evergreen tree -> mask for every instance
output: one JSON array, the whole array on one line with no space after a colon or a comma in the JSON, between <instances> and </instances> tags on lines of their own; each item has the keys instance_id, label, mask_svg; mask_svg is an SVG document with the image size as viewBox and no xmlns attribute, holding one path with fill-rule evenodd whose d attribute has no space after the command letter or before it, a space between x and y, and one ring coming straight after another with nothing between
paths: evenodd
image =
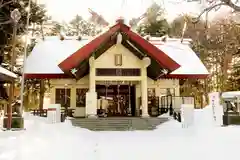
<instances>
[{"instance_id":1,"label":"evergreen tree","mask_svg":"<svg viewBox=\"0 0 240 160\"><path fill-rule=\"evenodd\" d=\"M100 32L101 31L97 29L96 25L93 24L88 22L89 21L84 20L81 16L77 15L76 15L74 19L72 19L72 20L68 26L69 32L68 34L73 35L90 36L94 36Z\"/></svg>"},{"instance_id":2,"label":"evergreen tree","mask_svg":"<svg viewBox=\"0 0 240 160\"><path fill-rule=\"evenodd\" d=\"M160 37L166 35L170 33L170 27L166 19L161 19L163 20L156 20L155 22L145 23L141 24L137 30L137 32L141 34L143 36L148 35L156 37Z\"/></svg>"},{"instance_id":3,"label":"evergreen tree","mask_svg":"<svg viewBox=\"0 0 240 160\"><path fill-rule=\"evenodd\" d=\"M26 30L27 14L26 8L27 8L29 0L23 0L10 3L7 3L11 1L12 0L4 0L4 2L2 3L8 4L0 8L0 48L1 52L0 54L1 56L5 55L4 60L5 62L9 61L10 57L11 57L12 43L13 27L13 23L10 17L11 11L12 11L16 8L20 11L21 15L21 18L18 23L17 28L17 34L18 36L24 34L25 30ZM33 2L32 2L31 6L30 25L34 23L39 24L41 24L45 19L45 11L44 6L40 6ZM21 52L23 46L20 41L20 40L17 39L18 42L16 47L18 48L19 47Z\"/></svg>"},{"instance_id":4,"label":"evergreen tree","mask_svg":"<svg viewBox=\"0 0 240 160\"><path fill-rule=\"evenodd\" d=\"M144 20L137 28L137 32L141 34L142 36L149 35L157 37L160 37L170 33L170 27L165 17L164 16L165 13L163 8L159 5L157 3L153 3L147 10L145 14Z\"/></svg>"},{"instance_id":5,"label":"evergreen tree","mask_svg":"<svg viewBox=\"0 0 240 160\"><path fill-rule=\"evenodd\" d=\"M101 29L98 29L97 26L83 19L81 16L77 15L69 22L71 23L61 23L55 22L55 24L54 26L48 34L49 35L58 35L62 32L67 36L94 36L101 32Z\"/></svg>"},{"instance_id":6,"label":"evergreen tree","mask_svg":"<svg viewBox=\"0 0 240 160\"><path fill-rule=\"evenodd\" d=\"M239 59L240 55L240 52L237 52L237 53L233 55L232 68L231 68L229 77L227 83L227 90L232 91L239 91L240 89L240 57Z\"/></svg>"}]
</instances>

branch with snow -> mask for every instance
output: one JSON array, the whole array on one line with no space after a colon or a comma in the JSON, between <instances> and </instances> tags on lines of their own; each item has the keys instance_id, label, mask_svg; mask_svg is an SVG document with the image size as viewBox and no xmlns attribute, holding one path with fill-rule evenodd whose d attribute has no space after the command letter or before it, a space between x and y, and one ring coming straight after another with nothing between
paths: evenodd
<instances>
[{"instance_id":1,"label":"branch with snow","mask_svg":"<svg viewBox=\"0 0 240 160\"><path fill-rule=\"evenodd\" d=\"M0 3L0 8L1 8L12 3L15 3L16 1L17 0L12 0L4 3L3 1L5 0L1 0Z\"/></svg>"},{"instance_id":2,"label":"branch with snow","mask_svg":"<svg viewBox=\"0 0 240 160\"><path fill-rule=\"evenodd\" d=\"M220 0L220 2L217 2L213 4L213 2L211 3L212 5L206 8L200 13L198 17L192 19L192 22L195 23L199 22L202 15L205 13L207 14L208 13L214 9L218 10L218 8L219 10L221 6L227 6L233 9L233 10L238 12L239 10L240 12L240 6L236 5L238 4L238 0L237 0L234 2L231 0Z\"/></svg>"}]
</instances>

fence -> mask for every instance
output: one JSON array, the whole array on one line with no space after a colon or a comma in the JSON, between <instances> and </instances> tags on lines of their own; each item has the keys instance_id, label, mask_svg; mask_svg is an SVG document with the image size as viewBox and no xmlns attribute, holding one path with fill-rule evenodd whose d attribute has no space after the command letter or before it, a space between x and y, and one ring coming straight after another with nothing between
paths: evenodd
<instances>
[{"instance_id":1,"label":"fence","mask_svg":"<svg viewBox=\"0 0 240 160\"><path fill-rule=\"evenodd\" d=\"M35 109L31 111L32 115L37 116L43 117L47 117L48 113L48 109ZM66 117L66 116L71 117L73 117L74 109L70 109L64 110L66 109L61 109L61 122L64 122Z\"/></svg>"},{"instance_id":2,"label":"fence","mask_svg":"<svg viewBox=\"0 0 240 160\"><path fill-rule=\"evenodd\" d=\"M35 109L30 112L35 116L46 117L47 117L47 109Z\"/></svg>"},{"instance_id":3,"label":"fence","mask_svg":"<svg viewBox=\"0 0 240 160\"><path fill-rule=\"evenodd\" d=\"M188 97L177 96L173 96L169 95L170 96L162 96L160 102L160 114L163 114L169 112L170 116L172 116L177 120L180 122L181 122L181 105L184 104L193 104L195 109L195 98L190 96Z\"/></svg>"}]
</instances>

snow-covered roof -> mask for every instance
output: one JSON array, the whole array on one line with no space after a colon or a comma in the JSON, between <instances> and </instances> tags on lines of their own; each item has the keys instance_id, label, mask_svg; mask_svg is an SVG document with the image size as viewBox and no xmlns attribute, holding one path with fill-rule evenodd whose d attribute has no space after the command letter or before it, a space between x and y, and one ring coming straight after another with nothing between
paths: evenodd
<instances>
[{"instance_id":1,"label":"snow-covered roof","mask_svg":"<svg viewBox=\"0 0 240 160\"><path fill-rule=\"evenodd\" d=\"M0 66L0 75L1 75L13 78L17 78L17 75L12 72L11 72L8 70Z\"/></svg>"},{"instance_id":2,"label":"snow-covered roof","mask_svg":"<svg viewBox=\"0 0 240 160\"><path fill-rule=\"evenodd\" d=\"M39 42L34 48L31 54L27 58L25 67L25 74L62 74L63 72L58 66L61 62L74 53L83 46L93 39L91 38L84 38L81 40L76 40L76 37L72 38L66 38L62 41L57 37L49 37L44 40ZM209 74L206 68L201 61L194 51L190 48L189 43L190 45L190 39L184 40L182 44L179 39L168 39L168 40L164 42L160 40L154 39L150 39L150 42L156 46L171 58L178 63L181 67L169 74L172 75L205 75Z\"/></svg>"},{"instance_id":3,"label":"snow-covered roof","mask_svg":"<svg viewBox=\"0 0 240 160\"><path fill-rule=\"evenodd\" d=\"M60 74L64 72L58 67L58 64L64 60L79 49L80 48L89 42L89 40L87 39L78 40L69 38L65 38L67 39L61 41L58 37L45 37L45 40L43 41L38 42L32 51L32 52L27 58L25 66L25 74Z\"/></svg>"},{"instance_id":4,"label":"snow-covered roof","mask_svg":"<svg viewBox=\"0 0 240 160\"><path fill-rule=\"evenodd\" d=\"M180 39L176 40L171 39L167 39L166 42L158 41L154 40L150 40L150 42L156 46L166 54L180 65L181 65L181 67L169 74L176 75L202 75L209 74L209 73L204 65L194 51L190 48L189 43L189 39L188 39L182 43L181 43Z\"/></svg>"},{"instance_id":5,"label":"snow-covered roof","mask_svg":"<svg viewBox=\"0 0 240 160\"><path fill-rule=\"evenodd\" d=\"M222 94L222 98L231 98L240 97L240 91L231 91L229 92L223 92Z\"/></svg>"}]
</instances>

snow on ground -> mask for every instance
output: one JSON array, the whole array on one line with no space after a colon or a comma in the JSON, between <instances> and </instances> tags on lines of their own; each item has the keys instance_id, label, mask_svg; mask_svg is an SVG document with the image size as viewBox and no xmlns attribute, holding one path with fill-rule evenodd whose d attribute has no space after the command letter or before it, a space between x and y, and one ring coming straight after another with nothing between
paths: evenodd
<instances>
[{"instance_id":1,"label":"snow on ground","mask_svg":"<svg viewBox=\"0 0 240 160\"><path fill-rule=\"evenodd\" d=\"M70 122L58 124L47 124L46 120L43 118L28 116L25 117L26 131L14 132L0 132L0 160L72 160L78 159L85 160L143 160L157 160L161 159L166 160L175 160L179 159L190 160L198 160L209 159L224 160L238 157L238 148L240 141L239 132L240 134L240 127L236 126L222 127L215 127L211 121L211 111L209 108L195 111L195 118L194 127L187 128L183 129L180 123L172 119L161 125L154 131L140 131L118 132L92 132L85 129L72 127Z\"/></svg>"}]
</instances>

